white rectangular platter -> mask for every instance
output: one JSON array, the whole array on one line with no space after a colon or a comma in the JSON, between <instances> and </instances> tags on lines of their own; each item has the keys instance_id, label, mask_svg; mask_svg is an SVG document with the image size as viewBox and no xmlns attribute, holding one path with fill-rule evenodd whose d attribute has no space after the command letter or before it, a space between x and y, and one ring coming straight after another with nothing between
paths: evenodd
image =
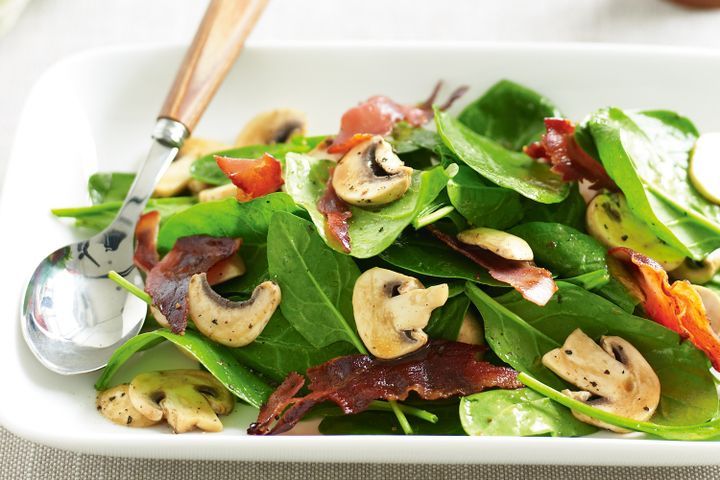
<instances>
[{"instance_id":1,"label":"white rectangular platter","mask_svg":"<svg viewBox=\"0 0 720 480\"><path fill-rule=\"evenodd\" d=\"M97 50L70 58L52 67L35 85L21 117L0 200L0 316L4 324L0 342L0 363L4 372L0 402L0 423L20 436L55 447L96 454L142 457L276 461L601 464L606 465L680 465L720 463L720 442L675 442L605 435L574 439L564 438L351 436L339 437L305 436L249 437L243 433L256 412L244 406L227 419L224 433L171 435L166 428L130 429L113 425L95 412L93 384L98 374L64 377L50 373L36 361L24 344L19 331L19 300L24 283L44 255L80 235L50 215L49 208L88 204L85 182L94 171L133 171L145 153L154 119L185 49L177 45ZM670 108L689 116L702 131L720 130L719 99L720 55L709 52L594 45L364 44L360 45L270 45L250 47L245 51L202 120L196 134L229 142L252 114L275 107L292 107L308 112L311 134L335 133L343 110L374 94L384 94L406 104L424 99L439 78L451 88L465 83L472 87L462 103L474 98L494 82L504 77L527 85L552 98L565 114L576 120L599 107L613 105L629 108ZM146 354L142 361L169 368L188 361L166 346ZM117 380L126 379L141 368L135 360Z\"/></svg>"}]
</instances>

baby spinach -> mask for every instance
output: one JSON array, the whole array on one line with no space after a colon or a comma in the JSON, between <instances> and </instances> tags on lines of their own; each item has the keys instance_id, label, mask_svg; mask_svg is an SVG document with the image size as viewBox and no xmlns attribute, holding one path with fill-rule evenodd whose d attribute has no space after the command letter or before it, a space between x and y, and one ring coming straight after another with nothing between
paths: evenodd
<instances>
[{"instance_id":1,"label":"baby spinach","mask_svg":"<svg viewBox=\"0 0 720 480\"><path fill-rule=\"evenodd\" d=\"M434 167L428 171L414 171L410 187L403 197L389 204L372 209L351 206L352 215L349 225L349 233L352 244L350 255L359 258L367 258L376 255L388 247L424 208L431 203L445 187L450 175L441 167ZM335 163L299 154L288 154L286 158L285 181L285 188L289 195L300 205L307 210L320 235L328 245L340 251L340 247L328 239L325 228L325 218L317 208L317 201L324 193L330 169Z\"/></svg>"},{"instance_id":2,"label":"baby spinach","mask_svg":"<svg viewBox=\"0 0 720 480\"><path fill-rule=\"evenodd\" d=\"M96 173L91 176L88 181L88 191L93 205L96 205L112 201L123 201L125 198L135 178L135 174L129 173L112 172L110 173Z\"/></svg>"},{"instance_id":3,"label":"baby spinach","mask_svg":"<svg viewBox=\"0 0 720 480\"><path fill-rule=\"evenodd\" d=\"M462 255L453 251L431 235L423 230L417 231L406 231L388 248L379 254L380 259L394 266L413 273L446 279L461 279L493 286L506 286L508 285L494 280L485 269L469 261Z\"/></svg>"},{"instance_id":4,"label":"baby spinach","mask_svg":"<svg viewBox=\"0 0 720 480\"><path fill-rule=\"evenodd\" d=\"M245 245L265 245L269 225L273 213L279 211L297 213L299 209L288 195L278 192L254 199L248 202L239 202L233 198L198 204L174 216L167 221L160 230L158 237L158 248L162 251L170 250L178 238L194 235L205 235L220 237L242 238Z\"/></svg>"},{"instance_id":5,"label":"baby spinach","mask_svg":"<svg viewBox=\"0 0 720 480\"><path fill-rule=\"evenodd\" d=\"M560 223L574 228L579 231L584 232L586 222L585 218L586 210L586 205L584 200L579 192L577 185L571 185L568 195L562 202L555 204L543 204L527 199L523 199L523 210L524 212L523 221L528 222L535 221Z\"/></svg>"},{"instance_id":6,"label":"baby spinach","mask_svg":"<svg viewBox=\"0 0 720 480\"><path fill-rule=\"evenodd\" d=\"M652 420L660 424L679 425L705 421L715 415L718 405L718 396L708 362L704 355L689 342L682 342L676 333L652 321L631 315L601 297L569 283L557 282L559 290L544 308L534 305L511 292L495 299L491 298L472 285L468 285L468 294L484 316L488 342L498 356L516 368L555 388L563 388L561 380L540 364L541 356L548 351L561 345L573 330L580 328L589 336L596 339L603 335L618 335L634 345L651 365L661 381L661 402ZM517 353L506 354L523 349L522 362L516 361ZM526 338L520 340L515 331L523 332Z\"/></svg>"},{"instance_id":7,"label":"baby spinach","mask_svg":"<svg viewBox=\"0 0 720 480\"><path fill-rule=\"evenodd\" d=\"M448 299L446 303L441 307L433 310L427 326L424 330L430 338L437 339L443 339L452 341L456 341L462 324L470 303L470 301L464 293Z\"/></svg>"},{"instance_id":8,"label":"baby spinach","mask_svg":"<svg viewBox=\"0 0 720 480\"><path fill-rule=\"evenodd\" d=\"M530 222L515 226L509 232L522 238L531 246L536 263L549 269L555 274L561 277L573 277L597 270L607 270L605 257L606 249L590 236L580 232L571 227L559 223L537 222Z\"/></svg>"},{"instance_id":9,"label":"baby spinach","mask_svg":"<svg viewBox=\"0 0 720 480\"><path fill-rule=\"evenodd\" d=\"M569 437L583 436L595 432L596 428L576 419L569 410L546 397L527 388L515 390L495 390L477 393L461 399L459 412L461 424L468 435L499 436L532 436L545 435Z\"/></svg>"},{"instance_id":10,"label":"baby spinach","mask_svg":"<svg viewBox=\"0 0 720 480\"><path fill-rule=\"evenodd\" d=\"M282 162L285 156L289 152L305 153L311 150L327 137L325 136L319 136L317 137L294 137L289 142L269 145L257 145L234 148L217 152L198 158L192 165L190 171L191 175L196 179L212 185L221 185L231 183L227 176L220 170L214 158L215 155L228 156L228 157L253 159L258 158L267 153L273 156Z\"/></svg>"},{"instance_id":11,"label":"baby spinach","mask_svg":"<svg viewBox=\"0 0 720 480\"><path fill-rule=\"evenodd\" d=\"M594 289L594 293L599 295L610 301L628 313L633 313L636 307L641 302L638 298L632 295L628 289L619 281L610 275L609 281L603 286Z\"/></svg>"},{"instance_id":12,"label":"baby spinach","mask_svg":"<svg viewBox=\"0 0 720 480\"><path fill-rule=\"evenodd\" d=\"M504 229L516 224L523 218L523 210L522 197L515 191L493 185L467 166L461 165L456 175L448 182L447 191L451 203L459 213L475 226Z\"/></svg>"},{"instance_id":13,"label":"baby spinach","mask_svg":"<svg viewBox=\"0 0 720 480\"><path fill-rule=\"evenodd\" d=\"M608 284L611 277L606 267L601 269L595 270L572 277L563 278L563 281L577 285L587 290L595 290Z\"/></svg>"},{"instance_id":14,"label":"baby spinach","mask_svg":"<svg viewBox=\"0 0 720 480\"><path fill-rule=\"evenodd\" d=\"M626 196L629 207L638 217L644 219L652 231L666 242L696 260L701 260L720 245L720 207L706 200L690 183L687 172L690 152L697 137L697 131L687 119L671 112L647 112L628 114L617 108L602 109L590 117L588 124L604 167Z\"/></svg>"},{"instance_id":15,"label":"baby spinach","mask_svg":"<svg viewBox=\"0 0 720 480\"><path fill-rule=\"evenodd\" d=\"M264 281L270 279L268 270L267 251L267 244L244 244L240 248L239 252L246 267L246 271L243 275L229 280L213 287L217 292L226 296L233 295L243 294L247 295L251 294L255 287Z\"/></svg>"},{"instance_id":16,"label":"baby spinach","mask_svg":"<svg viewBox=\"0 0 720 480\"><path fill-rule=\"evenodd\" d=\"M497 185L513 190L534 201L547 204L560 202L567 197L569 188L559 175L552 172L548 165L535 161L523 153L511 151L490 139L475 132L450 115L436 109L435 120L438 131L445 145L456 154L459 159L481 175Z\"/></svg>"},{"instance_id":17,"label":"baby spinach","mask_svg":"<svg viewBox=\"0 0 720 480\"><path fill-rule=\"evenodd\" d=\"M392 144L394 150L398 155L402 155L420 150L425 150L433 152L441 141L436 132L419 127L414 127L406 122L401 122L396 124L390 136L385 139Z\"/></svg>"},{"instance_id":18,"label":"baby spinach","mask_svg":"<svg viewBox=\"0 0 720 480\"><path fill-rule=\"evenodd\" d=\"M312 345L317 348L325 347L335 342L342 341L352 344L361 352L367 352L354 329L352 305L352 295L355 282L361 273L352 258L327 247L310 222L289 213L277 212L272 217L267 234L269 273L281 288L283 298L280 307L283 314L293 327Z\"/></svg>"},{"instance_id":19,"label":"baby spinach","mask_svg":"<svg viewBox=\"0 0 720 480\"><path fill-rule=\"evenodd\" d=\"M539 139L540 135L545 132L544 119L548 117L557 117L562 115L551 101L533 90L508 80L501 80L494 85L481 97L466 107L461 113L458 118L461 122L474 131L497 142L507 149L519 151L524 146Z\"/></svg>"},{"instance_id":20,"label":"baby spinach","mask_svg":"<svg viewBox=\"0 0 720 480\"><path fill-rule=\"evenodd\" d=\"M137 352L150 348L166 340L173 343L193 356L216 378L227 388L240 399L257 408L261 407L267 400L272 390L263 380L239 363L228 348L210 341L198 333L187 329L183 335L174 334L167 330L156 330L133 337L114 352L101 376L94 385L97 390L103 390L109 387L111 378L123 364Z\"/></svg>"}]
</instances>

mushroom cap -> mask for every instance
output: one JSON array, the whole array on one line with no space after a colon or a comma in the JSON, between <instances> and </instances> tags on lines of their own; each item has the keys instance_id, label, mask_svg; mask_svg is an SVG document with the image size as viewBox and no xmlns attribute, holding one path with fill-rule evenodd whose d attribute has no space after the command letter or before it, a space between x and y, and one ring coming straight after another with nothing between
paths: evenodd
<instances>
[{"instance_id":1,"label":"mushroom cap","mask_svg":"<svg viewBox=\"0 0 720 480\"><path fill-rule=\"evenodd\" d=\"M290 139L294 134L304 135L306 130L307 122L306 115L302 112L297 110L286 108L282 108L261 113L252 118L243 128L238 135L235 141L235 146L240 147L244 146L268 144L283 143Z\"/></svg>"},{"instance_id":2,"label":"mushroom cap","mask_svg":"<svg viewBox=\"0 0 720 480\"><path fill-rule=\"evenodd\" d=\"M706 283L710 281L720 269L720 248L709 254L705 259L700 262L696 262L688 258L679 266L669 273L675 279L683 279L688 280L693 283Z\"/></svg>"},{"instance_id":3,"label":"mushroom cap","mask_svg":"<svg viewBox=\"0 0 720 480\"><path fill-rule=\"evenodd\" d=\"M135 408L130 400L128 384L121 384L98 393L96 399L97 410L104 416L116 424L139 428L151 426L157 424L159 420L153 420L148 418L143 415Z\"/></svg>"},{"instance_id":4,"label":"mushroom cap","mask_svg":"<svg viewBox=\"0 0 720 480\"><path fill-rule=\"evenodd\" d=\"M364 272L357 280L354 287L352 301L355 320L359 335L370 352L378 358L389 359L400 357L417 350L427 343L428 337L422 330L428 323L432 310L445 304L448 297L448 284L435 285L426 289L417 279L386 269L375 267Z\"/></svg>"},{"instance_id":5,"label":"mushroom cap","mask_svg":"<svg viewBox=\"0 0 720 480\"><path fill-rule=\"evenodd\" d=\"M216 432L222 430L222 424L216 414L228 414L234 408L234 398L226 388L208 372L197 370L171 370L144 373L134 377L129 386L129 396L133 406L144 416L157 422L164 417L175 433L187 432L197 428L206 431Z\"/></svg>"},{"instance_id":6,"label":"mushroom cap","mask_svg":"<svg viewBox=\"0 0 720 480\"><path fill-rule=\"evenodd\" d=\"M466 244L473 245L488 250L502 257L510 260L527 261L533 261L533 252L529 244L523 239L507 232L490 228L479 227L461 232L457 235L458 240Z\"/></svg>"},{"instance_id":7,"label":"mushroom cap","mask_svg":"<svg viewBox=\"0 0 720 480\"><path fill-rule=\"evenodd\" d=\"M668 245L656 236L643 221L638 218L628 207L625 197L622 193L606 193L598 195L588 204L586 212L586 224L588 233L607 248L624 247L630 248L651 258L660 264L668 271L675 269L684 261L685 255Z\"/></svg>"},{"instance_id":8,"label":"mushroom cap","mask_svg":"<svg viewBox=\"0 0 720 480\"><path fill-rule=\"evenodd\" d=\"M465 314L458 333L456 340L461 343L476 345L484 345L485 343L484 330L481 323L471 309L468 309Z\"/></svg>"},{"instance_id":9,"label":"mushroom cap","mask_svg":"<svg viewBox=\"0 0 720 480\"><path fill-rule=\"evenodd\" d=\"M266 281L256 286L249 300L238 302L232 301L222 297L212 290L208 282L208 276L204 273L193 275L190 281L187 295L189 315L200 332L210 339L227 346L234 347L244 346L255 340L265 327L280 303L281 299L281 291L279 286L271 281Z\"/></svg>"},{"instance_id":10,"label":"mushroom cap","mask_svg":"<svg viewBox=\"0 0 720 480\"><path fill-rule=\"evenodd\" d=\"M700 297L704 307L712 329L716 334L720 335L720 295L713 290L703 286L697 285L692 285L693 287Z\"/></svg>"},{"instance_id":11,"label":"mushroom cap","mask_svg":"<svg viewBox=\"0 0 720 480\"><path fill-rule=\"evenodd\" d=\"M562 391L566 395L603 410L625 417L641 421L647 421L652 417L659 403L661 386L657 375L642 355L632 344L617 336L602 336L599 345L577 328L565 341L562 347L547 352L541 360L544 365L566 381L575 385L583 390L582 392ZM573 415L581 421L621 433L628 431L599 421L573 410Z\"/></svg>"},{"instance_id":12,"label":"mushroom cap","mask_svg":"<svg viewBox=\"0 0 720 480\"><path fill-rule=\"evenodd\" d=\"M346 153L338 163L333 173L332 182L333 187L339 198L352 205L361 206L383 205L401 198L410 187L413 169L405 166L403 162L392 150L392 146L380 136L373 136L372 138L359 144Z\"/></svg>"}]
</instances>

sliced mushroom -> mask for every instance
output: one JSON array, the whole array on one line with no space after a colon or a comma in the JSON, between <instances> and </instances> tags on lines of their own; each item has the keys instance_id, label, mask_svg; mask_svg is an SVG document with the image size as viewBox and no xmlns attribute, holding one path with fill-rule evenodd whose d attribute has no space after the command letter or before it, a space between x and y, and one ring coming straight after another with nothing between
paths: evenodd
<instances>
[{"instance_id":1,"label":"sliced mushroom","mask_svg":"<svg viewBox=\"0 0 720 480\"><path fill-rule=\"evenodd\" d=\"M243 275L246 271L246 266L241 256L236 254L228 258L217 263L210 268L207 273L207 280L210 285L216 285L229 280Z\"/></svg>"},{"instance_id":2,"label":"sliced mushroom","mask_svg":"<svg viewBox=\"0 0 720 480\"><path fill-rule=\"evenodd\" d=\"M562 347L553 350L545 354L541 360L544 365L565 380L584 390L578 392L563 390L565 395L605 411L621 416L641 421L650 420L660 401L660 382L652 368L636 348L624 339L614 336L603 336L599 345L577 328L565 341ZM573 410L573 415L581 421L620 433L628 431L592 418Z\"/></svg>"},{"instance_id":3,"label":"sliced mushroom","mask_svg":"<svg viewBox=\"0 0 720 480\"><path fill-rule=\"evenodd\" d=\"M659 263L668 271L675 269L683 262L685 255L668 245L654 234L646 224L642 221L630 210L622 193L606 194L597 195L590 203L586 211L586 225L589 234L608 248L621 247L627 247L639 252L653 259Z\"/></svg>"},{"instance_id":4,"label":"sliced mushroom","mask_svg":"<svg viewBox=\"0 0 720 480\"><path fill-rule=\"evenodd\" d=\"M376 136L358 145L346 153L339 162L333 174L332 184L338 197L350 204L360 206L384 205L401 198L410 187L413 169L405 166L403 162L392 150L392 146L380 136Z\"/></svg>"},{"instance_id":5,"label":"sliced mushroom","mask_svg":"<svg viewBox=\"0 0 720 480\"><path fill-rule=\"evenodd\" d=\"M227 346L236 347L244 346L252 342L263 330L281 301L281 291L278 285L270 281L265 281L255 288L250 299L245 301L237 302L226 299L214 292L208 283L206 274L196 274L191 278L187 297L190 316L199 331L209 338Z\"/></svg>"},{"instance_id":6,"label":"sliced mushroom","mask_svg":"<svg viewBox=\"0 0 720 480\"><path fill-rule=\"evenodd\" d=\"M195 160L204 155L217 151L225 149L226 145L213 141L200 138L191 137L185 141L179 153L178 157L168 168L156 186L153 195L155 197L169 197L174 196L180 193L188 187L192 179L190 172L190 168Z\"/></svg>"},{"instance_id":7,"label":"sliced mushroom","mask_svg":"<svg viewBox=\"0 0 720 480\"><path fill-rule=\"evenodd\" d=\"M533 252L529 244L523 239L504 231L482 227L478 227L458 233L457 237L461 242L488 250L502 257L510 260L527 261L533 261Z\"/></svg>"},{"instance_id":8,"label":"sliced mushroom","mask_svg":"<svg viewBox=\"0 0 720 480\"><path fill-rule=\"evenodd\" d=\"M692 285L700 297L706 312L711 328L716 334L720 335L720 295L715 291L706 287L698 285Z\"/></svg>"},{"instance_id":9,"label":"sliced mushroom","mask_svg":"<svg viewBox=\"0 0 720 480\"><path fill-rule=\"evenodd\" d=\"M187 432L197 428L206 431L217 432L222 430L222 424L217 416L230 413L234 406L234 397L220 382L207 372L196 370L172 370L139 374L133 379L129 387L129 396L133 406L144 416L157 422L164 417L175 433Z\"/></svg>"},{"instance_id":10,"label":"sliced mushroom","mask_svg":"<svg viewBox=\"0 0 720 480\"><path fill-rule=\"evenodd\" d=\"M470 310L468 310L464 317L458 333L457 340L458 342L476 345L484 345L484 332L481 324L474 313Z\"/></svg>"},{"instance_id":11,"label":"sliced mushroom","mask_svg":"<svg viewBox=\"0 0 720 480\"><path fill-rule=\"evenodd\" d=\"M277 109L261 113L257 115L249 121L238 135L235 142L235 146L241 147L243 146L282 143L286 142L294 135L304 135L306 130L307 120L304 113L297 110L284 108L286 109Z\"/></svg>"},{"instance_id":12,"label":"sliced mushroom","mask_svg":"<svg viewBox=\"0 0 720 480\"><path fill-rule=\"evenodd\" d=\"M215 187L206 189L199 192L198 197L199 202L207 202L221 200L227 198L235 198L238 192L238 188L232 184L226 184L219 186Z\"/></svg>"},{"instance_id":13,"label":"sliced mushroom","mask_svg":"<svg viewBox=\"0 0 720 480\"><path fill-rule=\"evenodd\" d=\"M139 428L151 426L157 424L160 420L151 420L140 413L133 405L128 394L129 384L121 384L98 393L96 399L97 410L104 416L116 424Z\"/></svg>"},{"instance_id":14,"label":"sliced mushroom","mask_svg":"<svg viewBox=\"0 0 720 480\"><path fill-rule=\"evenodd\" d=\"M693 283L706 283L711 280L720 269L720 248L709 254L702 262L696 262L687 258L681 265L670 272L670 275L675 279L686 279Z\"/></svg>"},{"instance_id":15,"label":"sliced mushroom","mask_svg":"<svg viewBox=\"0 0 720 480\"><path fill-rule=\"evenodd\" d=\"M422 330L428 323L432 310L445 304L448 297L448 287L446 283L426 288L417 279L386 269L375 267L364 272L357 280L354 287L352 301L355 320L359 335L370 352L376 357L386 359L396 358L417 350L427 343L428 337Z\"/></svg>"}]
</instances>

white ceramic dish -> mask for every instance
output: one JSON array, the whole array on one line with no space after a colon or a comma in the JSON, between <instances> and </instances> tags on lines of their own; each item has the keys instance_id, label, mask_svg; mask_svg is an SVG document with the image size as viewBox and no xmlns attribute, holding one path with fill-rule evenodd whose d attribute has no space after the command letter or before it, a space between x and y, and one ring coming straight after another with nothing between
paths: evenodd
<instances>
[{"instance_id":1,"label":"white ceramic dish","mask_svg":"<svg viewBox=\"0 0 720 480\"><path fill-rule=\"evenodd\" d=\"M5 324L0 340L0 360L5 378L0 396L0 420L5 427L24 438L61 448L97 454L145 457L290 461L428 462L441 463L527 463L637 465L679 465L720 463L720 442L684 443L602 435L590 438L435 437L371 436L323 437L317 436L247 437L243 433L256 412L242 407L227 420L224 433L171 435L165 427L147 430L117 427L95 413L93 383L98 374L64 377L47 372L25 347L19 331L18 310L21 289L38 261L47 253L79 235L50 216L49 208L87 204L85 183L89 174L101 170L133 170L144 154L152 124L184 49L164 46L99 50L72 57L51 68L38 82L28 100L19 125L0 202L0 266L0 316ZM378 92L406 103L424 99L439 77L450 86L468 84L473 87L464 100L470 100L501 77L519 81L551 97L569 117L577 119L599 106L660 107L678 110L693 119L701 130L720 130L720 117L717 113L717 87L720 83L720 55L706 52L614 46L430 45L262 46L247 49L211 105L196 133L228 141L252 114L273 107L294 107L308 112L312 133L336 132L341 113L356 102ZM183 361L171 348L149 353L141 361L171 366ZM141 368L136 363L122 371L125 379Z\"/></svg>"}]
</instances>

